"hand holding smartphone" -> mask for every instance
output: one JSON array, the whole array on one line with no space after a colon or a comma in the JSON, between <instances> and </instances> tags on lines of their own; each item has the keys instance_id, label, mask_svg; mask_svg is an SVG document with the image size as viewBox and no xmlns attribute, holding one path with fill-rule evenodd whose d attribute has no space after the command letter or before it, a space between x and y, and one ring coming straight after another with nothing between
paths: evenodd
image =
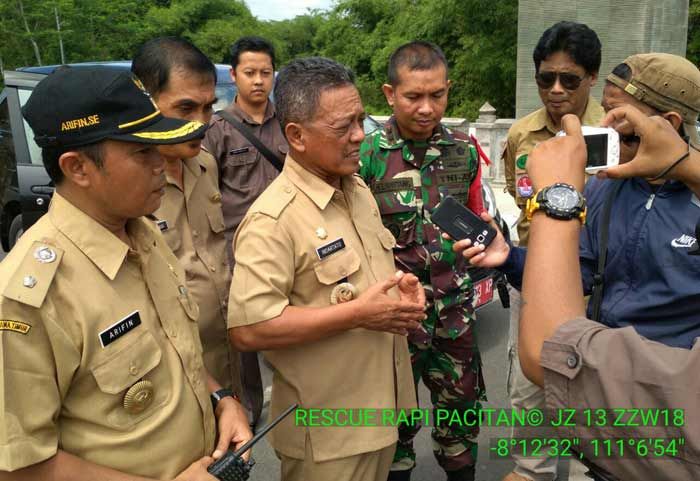
<instances>
[{"instance_id":1,"label":"hand holding smartphone","mask_svg":"<svg viewBox=\"0 0 700 481\"><path fill-rule=\"evenodd\" d=\"M433 223L456 240L470 239L473 246L483 245L488 246L496 236L496 230L474 213L451 196L446 196L433 212L431 218Z\"/></svg>"}]
</instances>

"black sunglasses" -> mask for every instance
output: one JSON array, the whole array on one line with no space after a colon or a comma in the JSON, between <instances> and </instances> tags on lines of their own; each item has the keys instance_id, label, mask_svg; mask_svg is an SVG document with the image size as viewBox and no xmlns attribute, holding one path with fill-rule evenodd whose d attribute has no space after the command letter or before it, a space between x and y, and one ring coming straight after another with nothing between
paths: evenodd
<instances>
[{"instance_id":1,"label":"black sunglasses","mask_svg":"<svg viewBox=\"0 0 700 481\"><path fill-rule=\"evenodd\" d=\"M562 72L563 73L546 71L536 73L535 78L536 82L539 88L548 89L554 86L558 77L562 86L567 90L577 90L582 81L586 77L579 77L577 74Z\"/></svg>"}]
</instances>

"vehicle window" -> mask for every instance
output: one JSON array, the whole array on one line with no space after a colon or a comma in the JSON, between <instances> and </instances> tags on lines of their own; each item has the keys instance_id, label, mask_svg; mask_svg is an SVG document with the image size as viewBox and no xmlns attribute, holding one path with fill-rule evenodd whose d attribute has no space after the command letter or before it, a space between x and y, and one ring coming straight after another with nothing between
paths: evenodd
<instances>
[{"instance_id":1,"label":"vehicle window","mask_svg":"<svg viewBox=\"0 0 700 481\"><path fill-rule=\"evenodd\" d=\"M233 101L235 97L237 89L235 85L230 83L226 83L222 84L217 84L215 88L216 94L218 100L214 106L213 105L213 109L216 113L216 111L221 110L229 106Z\"/></svg>"},{"instance_id":2,"label":"vehicle window","mask_svg":"<svg viewBox=\"0 0 700 481\"><path fill-rule=\"evenodd\" d=\"M14 146L10 123L7 96L1 98L0 103L0 206L2 203L2 197L4 194L6 185L10 180L9 178L10 168L14 162Z\"/></svg>"},{"instance_id":3,"label":"vehicle window","mask_svg":"<svg viewBox=\"0 0 700 481\"><path fill-rule=\"evenodd\" d=\"M43 165L41 153L41 148L34 142L34 134L31 128L23 117L23 122L25 134L30 155L31 163L37 165ZM31 95L31 91L24 89L18 89L18 93L20 104L23 107Z\"/></svg>"}]
</instances>

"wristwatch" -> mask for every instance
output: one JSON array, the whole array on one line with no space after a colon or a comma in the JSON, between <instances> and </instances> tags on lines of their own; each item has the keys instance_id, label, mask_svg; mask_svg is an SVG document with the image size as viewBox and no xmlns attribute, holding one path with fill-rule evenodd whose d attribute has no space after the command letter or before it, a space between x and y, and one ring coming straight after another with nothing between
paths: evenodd
<instances>
[{"instance_id":1,"label":"wristwatch","mask_svg":"<svg viewBox=\"0 0 700 481\"><path fill-rule=\"evenodd\" d=\"M232 390L227 388L223 388L214 392L210 395L213 410L215 410L218 403L222 398L227 397L231 397L238 401L238 398Z\"/></svg>"},{"instance_id":2,"label":"wristwatch","mask_svg":"<svg viewBox=\"0 0 700 481\"><path fill-rule=\"evenodd\" d=\"M538 210L542 210L550 217L562 220L569 220L577 218L585 225L587 208L585 198L571 185L563 183L557 183L539 190L534 197L528 199L526 206L526 216L528 220L531 220L534 213Z\"/></svg>"}]
</instances>

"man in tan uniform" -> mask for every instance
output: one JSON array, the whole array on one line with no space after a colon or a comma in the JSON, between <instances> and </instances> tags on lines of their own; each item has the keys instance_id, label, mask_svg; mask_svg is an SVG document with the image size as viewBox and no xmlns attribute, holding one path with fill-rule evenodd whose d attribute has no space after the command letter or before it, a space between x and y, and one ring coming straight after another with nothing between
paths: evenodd
<instances>
[{"instance_id":1,"label":"man in tan uniform","mask_svg":"<svg viewBox=\"0 0 700 481\"><path fill-rule=\"evenodd\" d=\"M534 193L531 180L525 168L529 154L537 144L553 137L561 128L561 119L566 114L576 114L583 124L597 126L604 113L600 103L590 96L590 89L596 82L601 61L601 45L596 33L585 25L571 22L560 22L547 29L540 38L533 54L539 93L543 107L515 122L509 131L506 145L503 155L507 188L521 210L517 225L520 246L527 247L529 224L524 214L525 203ZM511 287L510 326L508 348L509 371L507 387L513 409L529 409L542 407L544 403L544 392L524 377L517 361L518 320L520 309L520 293ZM552 481L556 476L557 460L546 456L526 458L515 456L516 468L504 481ZM514 427L513 437L524 437Z\"/></svg>"},{"instance_id":2,"label":"man in tan uniform","mask_svg":"<svg viewBox=\"0 0 700 481\"><path fill-rule=\"evenodd\" d=\"M525 376L545 389L548 409L574 408L579 413L577 425L558 429L559 437L581 440L580 450L592 462L613 476L606 479L671 481L700 479L700 413L698 406L700 355L700 343L696 341L692 349L677 348L646 340L631 328L611 329L584 318L585 312L578 255L578 242L581 223L576 219L562 221L536 211L532 221L532 233L525 269L523 296L529 302L523 307L520 336L520 359ZM618 178L662 178L686 184L696 196L700 196L700 152L682 139L671 122L659 116L650 117L628 104L610 111L603 122L617 128L624 136L636 135L640 140L639 148L631 162L609 169L606 176ZM539 189L563 180L581 191L586 153L577 118L568 115L563 121L567 136L540 145L532 154L528 167L534 186ZM614 442L616 456L595 454L595 441L608 440L621 437L629 448L631 440L650 448L647 456L637 455L640 451L634 447L622 455ZM630 412L613 426L620 410L640 408L647 412L657 410L661 415L660 421L652 423L633 419ZM586 423L580 413L586 408L615 410L601 417L597 411L594 423ZM688 249L689 256L700 254L696 238L693 250ZM687 95L697 98L698 85ZM670 413L667 421L663 416L664 412Z\"/></svg>"},{"instance_id":3,"label":"man in tan uniform","mask_svg":"<svg viewBox=\"0 0 700 481\"><path fill-rule=\"evenodd\" d=\"M212 118L203 145L215 157L219 172L219 185L222 195L224 219L228 244L226 251L232 268L233 264L232 240L235 232L250 206L277 176L282 168L288 147L273 105L269 98L274 83L275 53L273 45L262 37L246 36L235 41L230 47L231 77L236 84L237 94L232 104ZM241 379L243 387L243 399L251 410L252 426L256 425L261 415L264 400L263 387L258 360L258 352L241 353ZM260 149L252 140L256 140L264 149Z\"/></svg>"},{"instance_id":4,"label":"man in tan uniform","mask_svg":"<svg viewBox=\"0 0 700 481\"><path fill-rule=\"evenodd\" d=\"M141 217L157 209L165 182L162 159L155 144L186 142L203 135L204 124L163 117L139 81L128 72L99 68L60 69L38 84L23 111L43 152L44 164L57 189L48 212L22 238L0 266L0 400L0 479L113 480L157 479L214 480L205 471L213 456L220 456L230 443L238 446L251 437L241 405L229 397L222 399L213 411L210 393L220 388L203 367L197 323L198 309L186 286L184 272L152 222ZM219 440L214 453L218 426Z\"/></svg>"},{"instance_id":5,"label":"man in tan uniform","mask_svg":"<svg viewBox=\"0 0 700 481\"><path fill-rule=\"evenodd\" d=\"M228 341L226 321L230 275L226 254L227 248L218 182L218 170L213 157L201 148L201 139L195 139L186 143L158 147L165 160L165 171L167 183L160 207L155 213L156 222L166 241L185 269L188 287L199 306L199 329L203 347L204 364L210 374L224 387L241 395L238 354ZM196 47L186 40L173 37L161 37L146 42L132 60L132 70L142 81L164 115L207 124L212 116L212 106L216 100L215 92L216 72L214 64Z\"/></svg>"},{"instance_id":6,"label":"man in tan uniform","mask_svg":"<svg viewBox=\"0 0 700 481\"><path fill-rule=\"evenodd\" d=\"M332 60L316 57L292 61L279 74L275 90L276 107L291 148L282 173L251 207L234 238L235 265L230 299L229 322L231 340L240 350L261 350L274 368L271 415L275 416L292 402L304 408L353 409L391 409L412 408L417 406L405 333L424 318L425 295L415 275L395 276L393 258L394 236L382 226L376 202L366 184L357 176L364 110L350 70ZM397 426L355 427L305 427L288 418L271 435L271 442L282 461L282 480L386 481L397 439Z\"/></svg>"}]
</instances>

